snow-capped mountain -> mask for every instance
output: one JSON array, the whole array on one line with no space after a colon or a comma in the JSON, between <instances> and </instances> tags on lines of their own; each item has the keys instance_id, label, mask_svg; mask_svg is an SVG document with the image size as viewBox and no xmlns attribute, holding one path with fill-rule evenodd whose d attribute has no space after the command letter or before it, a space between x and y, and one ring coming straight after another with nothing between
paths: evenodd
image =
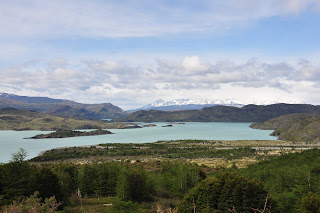
<instances>
[{"instance_id":1,"label":"snow-capped mountain","mask_svg":"<svg viewBox=\"0 0 320 213\"><path fill-rule=\"evenodd\" d=\"M144 110L148 110L153 109L166 111L181 110L194 110L201 109L205 107L207 107L219 105L229 106L240 107L244 106L243 104L229 100L223 100L225 101L219 100L198 100L182 99L178 99L169 101L165 101L161 99L158 100L150 104L145 105L139 109L133 110L132 111Z\"/></svg>"}]
</instances>

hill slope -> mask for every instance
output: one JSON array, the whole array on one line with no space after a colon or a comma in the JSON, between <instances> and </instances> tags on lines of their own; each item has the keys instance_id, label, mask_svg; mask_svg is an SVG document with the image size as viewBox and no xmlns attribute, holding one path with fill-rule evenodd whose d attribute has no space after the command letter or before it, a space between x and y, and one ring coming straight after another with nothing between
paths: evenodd
<instances>
[{"instance_id":1,"label":"hill slope","mask_svg":"<svg viewBox=\"0 0 320 213\"><path fill-rule=\"evenodd\" d=\"M207 107L200 110L188 110L167 112L165 111L149 110L147 111L143 110L135 112L129 115L120 121L124 121L157 122L173 122L177 121L182 122L246 122L260 122L268 120L282 115L296 113L305 113L320 114L320 106L316 106L304 104L275 104L271 105L262 106L254 105L247 105L241 108L235 107L225 106L221 106Z\"/></svg>"},{"instance_id":2,"label":"hill slope","mask_svg":"<svg viewBox=\"0 0 320 213\"><path fill-rule=\"evenodd\" d=\"M320 115L308 114L292 114L288 115L281 116L261 123L256 123L249 126L256 129L261 129L276 130L271 134L278 137L282 140L297 141L316 142L320 142Z\"/></svg>"},{"instance_id":3,"label":"hill slope","mask_svg":"<svg viewBox=\"0 0 320 213\"><path fill-rule=\"evenodd\" d=\"M120 128L126 125L122 124L109 123L101 121L96 121L83 119L67 118L55 116L43 114L38 112L25 110L21 109L7 108L0 108L0 130L48 130L48 131L60 129L88 129L111 128Z\"/></svg>"},{"instance_id":4,"label":"hill slope","mask_svg":"<svg viewBox=\"0 0 320 213\"><path fill-rule=\"evenodd\" d=\"M88 119L109 119L122 118L128 114L120 108L109 103L97 104L83 104L71 101L59 99L55 99L44 97L34 97L20 96L9 94L4 93L0 95L0 107L8 107L20 109L32 110L48 114L61 116L74 117L78 117Z\"/></svg>"},{"instance_id":5,"label":"hill slope","mask_svg":"<svg viewBox=\"0 0 320 213\"><path fill-rule=\"evenodd\" d=\"M44 97L35 97L21 96L5 93L1 93L0 95L0 99L2 99L14 101L18 101L24 103L46 103L51 104L56 103L71 102L73 101L69 101L61 99L55 99Z\"/></svg>"}]
</instances>

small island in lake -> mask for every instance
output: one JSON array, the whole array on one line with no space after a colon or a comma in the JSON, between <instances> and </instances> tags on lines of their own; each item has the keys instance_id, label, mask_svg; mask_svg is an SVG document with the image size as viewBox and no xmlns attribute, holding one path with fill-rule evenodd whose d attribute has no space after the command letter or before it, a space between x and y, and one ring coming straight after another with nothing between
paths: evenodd
<instances>
[{"instance_id":1,"label":"small island in lake","mask_svg":"<svg viewBox=\"0 0 320 213\"><path fill-rule=\"evenodd\" d=\"M118 129L129 129L142 128L141 126L137 125L129 125L125 126Z\"/></svg>"},{"instance_id":2,"label":"small island in lake","mask_svg":"<svg viewBox=\"0 0 320 213\"><path fill-rule=\"evenodd\" d=\"M55 138L65 138L72 137L85 136L104 135L109 134L113 134L109 131L107 130L97 129L99 130L89 131L90 132L83 131L65 130L58 130L49 134L41 134L34 136L28 139L36 139Z\"/></svg>"},{"instance_id":3,"label":"small island in lake","mask_svg":"<svg viewBox=\"0 0 320 213\"><path fill-rule=\"evenodd\" d=\"M173 125L169 124L167 125L161 126L164 127L173 127Z\"/></svg>"}]
</instances>

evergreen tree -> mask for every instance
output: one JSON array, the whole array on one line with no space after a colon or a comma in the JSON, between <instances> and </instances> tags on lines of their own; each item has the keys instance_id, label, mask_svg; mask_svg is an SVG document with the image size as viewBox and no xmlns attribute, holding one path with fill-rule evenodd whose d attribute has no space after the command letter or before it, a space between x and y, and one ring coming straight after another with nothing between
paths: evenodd
<instances>
[{"instance_id":1,"label":"evergreen tree","mask_svg":"<svg viewBox=\"0 0 320 213\"><path fill-rule=\"evenodd\" d=\"M96 190L97 194L105 196L107 195L112 196L116 195L116 188L118 179L119 171L120 169L119 164L113 163L105 163L99 165L97 173L98 177L94 180L96 180L95 186L96 184Z\"/></svg>"},{"instance_id":2,"label":"evergreen tree","mask_svg":"<svg viewBox=\"0 0 320 213\"><path fill-rule=\"evenodd\" d=\"M188 163L165 161L167 162L162 162L161 167L162 165L162 170L160 174L155 174L155 179L157 183L158 190L162 196L167 197L182 197L189 190L206 177L206 174L196 165Z\"/></svg>"},{"instance_id":3,"label":"evergreen tree","mask_svg":"<svg viewBox=\"0 0 320 213\"><path fill-rule=\"evenodd\" d=\"M265 203L265 197L267 193L263 188L261 184L255 180L251 180L244 177L237 173L224 172L216 177L211 177L203 181L186 194L182 203L178 208L179 212L191 212L195 211L200 213L201 212L227 212L231 209L235 208L236 212L252 212L251 208L260 209Z\"/></svg>"},{"instance_id":4,"label":"evergreen tree","mask_svg":"<svg viewBox=\"0 0 320 213\"><path fill-rule=\"evenodd\" d=\"M301 212L304 213L319 213L320 211L320 197L315 195L314 193L310 192L306 195L308 196L303 197L301 201Z\"/></svg>"},{"instance_id":5,"label":"evergreen tree","mask_svg":"<svg viewBox=\"0 0 320 213\"><path fill-rule=\"evenodd\" d=\"M1 188L2 199L1 204L8 204L12 202L16 198L20 196L28 196L32 194L35 190L36 181L35 180L35 175L36 171L35 167L31 165L23 160L26 155L25 150L20 150L17 154L13 154L12 161L6 164L2 165L0 177L1 179L2 190Z\"/></svg>"},{"instance_id":6,"label":"evergreen tree","mask_svg":"<svg viewBox=\"0 0 320 213\"><path fill-rule=\"evenodd\" d=\"M96 184L98 175L97 172L97 168L96 170L97 165L84 165L82 170L80 174L79 181L80 186L82 194L92 195L95 193L97 185L96 187Z\"/></svg>"},{"instance_id":7,"label":"evergreen tree","mask_svg":"<svg viewBox=\"0 0 320 213\"><path fill-rule=\"evenodd\" d=\"M58 201L62 201L63 197L63 192L62 194L60 183L59 185L59 180L57 176L50 168L42 167L41 169L40 167L36 173L36 185L35 190L39 192L42 199L48 198L54 196Z\"/></svg>"},{"instance_id":8,"label":"evergreen tree","mask_svg":"<svg viewBox=\"0 0 320 213\"><path fill-rule=\"evenodd\" d=\"M148 177L145 171L141 168L127 168L123 173L118 184L117 191L118 196L124 200L127 201L132 200L130 201L138 202L147 201L151 201L153 196L155 193L154 185Z\"/></svg>"},{"instance_id":9,"label":"evergreen tree","mask_svg":"<svg viewBox=\"0 0 320 213\"><path fill-rule=\"evenodd\" d=\"M59 164L55 166L55 172L57 175L58 176L62 192L63 192L63 200L66 202L64 203L68 203L71 195L74 192L78 189L78 170L76 166L71 164Z\"/></svg>"}]
</instances>

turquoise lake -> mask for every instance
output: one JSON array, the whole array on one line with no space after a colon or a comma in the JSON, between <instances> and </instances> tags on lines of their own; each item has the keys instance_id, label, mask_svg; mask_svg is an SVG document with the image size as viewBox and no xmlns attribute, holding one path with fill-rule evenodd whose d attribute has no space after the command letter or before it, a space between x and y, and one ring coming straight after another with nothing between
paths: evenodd
<instances>
[{"instance_id":1,"label":"turquoise lake","mask_svg":"<svg viewBox=\"0 0 320 213\"><path fill-rule=\"evenodd\" d=\"M168 124L166 123L155 123L157 127L148 127L136 129L111 129L112 135L91 136L55 139L23 139L25 138L34 136L38 134L45 134L50 132L44 131L0 131L0 162L4 163L10 161L12 153L16 153L21 148L25 149L28 153L28 159L35 157L42 151L48 150L59 147L64 147L90 145L94 145L102 143L140 143L155 142L161 140L195 139L204 140L277 140L278 137L270 136L271 130L260 130L252 129L249 127L251 123L234 123L212 122L203 123L197 122L188 122L184 124L172 124L174 127L161 127Z\"/></svg>"}]
</instances>

